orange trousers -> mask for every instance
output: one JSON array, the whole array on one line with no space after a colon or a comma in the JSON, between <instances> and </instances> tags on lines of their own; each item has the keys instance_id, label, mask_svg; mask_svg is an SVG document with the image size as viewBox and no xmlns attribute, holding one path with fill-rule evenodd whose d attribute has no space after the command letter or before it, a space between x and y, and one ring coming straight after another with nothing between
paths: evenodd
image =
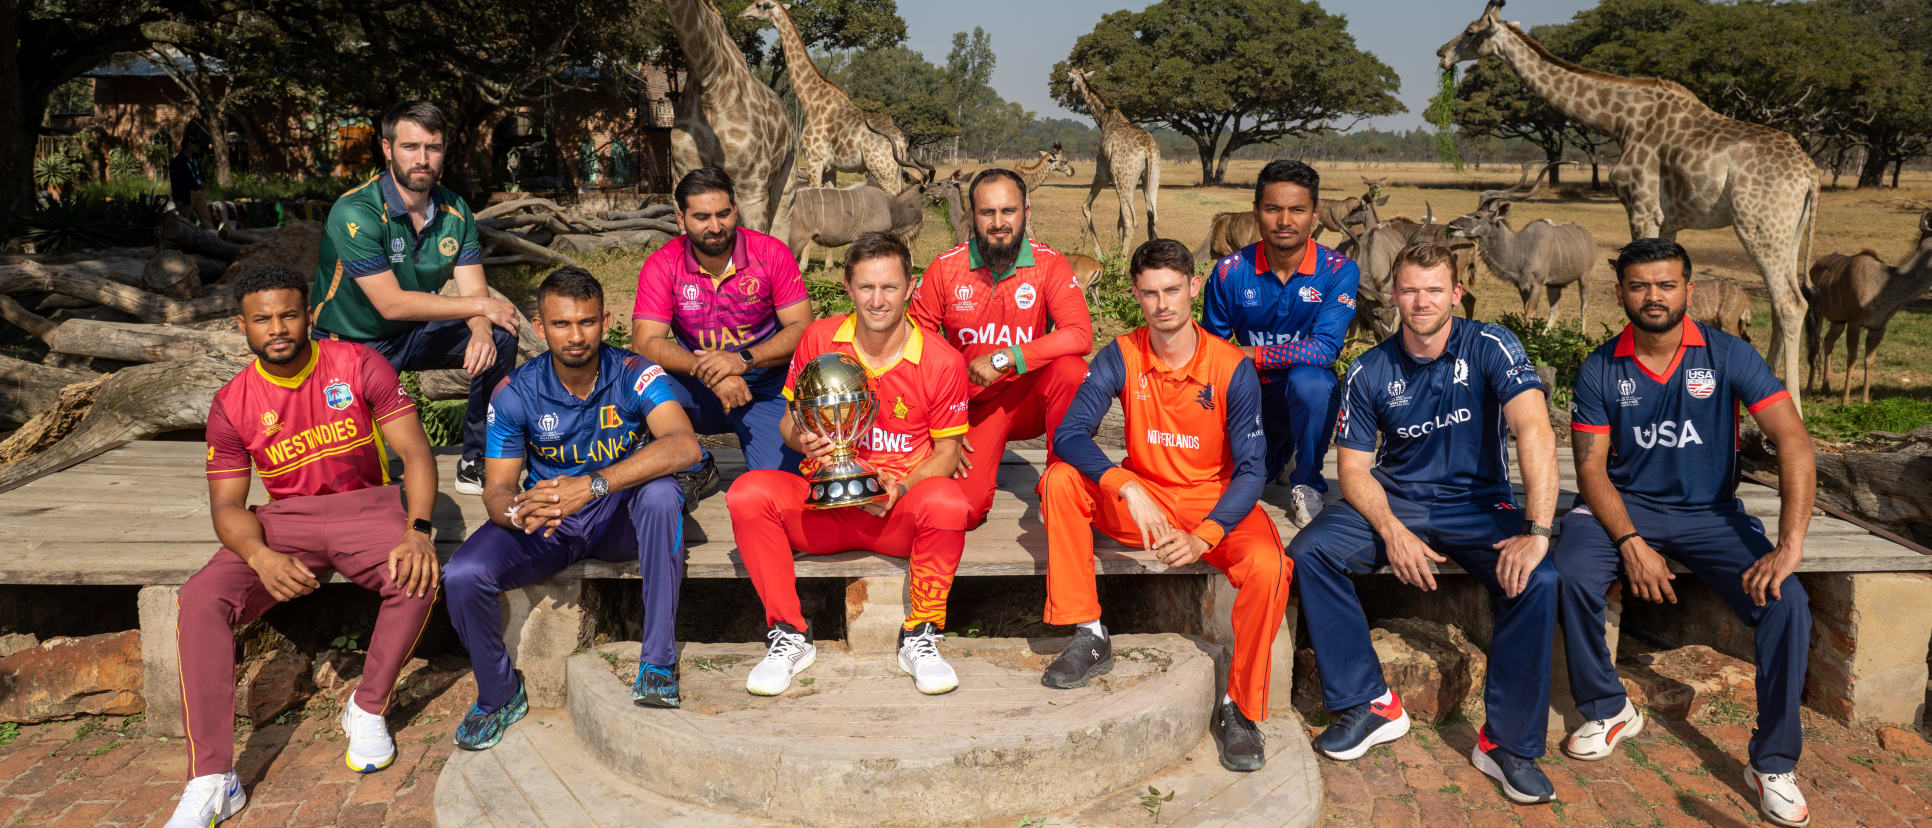
<instances>
[{"instance_id":1,"label":"orange trousers","mask_svg":"<svg viewBox=\"0 0 1932 828\"><path fill-rule=\"evenodd\" d=\"M1258 505L1201 559L1223 572L1237 592L1232 611L1234 642L1227 692L1251 721L1267 719L1272 643L1287 611L1293 564L1285 555L1274 523ZM1108 495L1071 465L1057 460L1049 464L1038 485L1049 550L1045 623L1059 625L1083 623L1102 617L1096 589L1092 529L1097 529L1124 545L1142 547L1140 533L1123 500ZM1143 478L1142 487L1159 503L1171 524L1184 530L1195 527L1210 512L1224 487L1214 484L1186 488L1168 487Z\"/></svg>"},{"instance_id":2,"label":"orange trousers","mask_svg":"<svg viewBox=\"0 0 1932 828\"><path fill-rule=\"evenodd\" d=\"M1064 356L1052 360L1046 365L1007 380L1004 388L989 398L975 397L969 405L967 441L974 449L969 458L973 464L960 483L970 508L968 526L978 526L990 509L997 485L997 474L1008 441L1046 437L1049 443L1086 375L1087 363L1079 356Z\"/></svg>"}]
</instances>

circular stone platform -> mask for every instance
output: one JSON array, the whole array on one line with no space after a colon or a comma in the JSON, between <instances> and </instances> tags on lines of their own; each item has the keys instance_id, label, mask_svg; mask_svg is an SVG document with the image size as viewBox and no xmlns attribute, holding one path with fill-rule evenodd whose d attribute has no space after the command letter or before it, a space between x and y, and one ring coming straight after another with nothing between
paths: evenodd
<instances>
[{"instance_id":1,"label":"circular stone platform","mask_svg":"<svg viewBox=\"0 0 1932 828\"><path fill-rule=\"evenodd\" d=\"M1034 648L1019 640L948 639L941 648L961 677L961 688L945 696L921 696L891 658L854 656L822 645L817 662L780 698L751 697L744 689L745 676L764 651L758 645L687 645L681 657L683 710L637 709L628 697L637 651L635 643L612 644L569 659L570 716L579 741L589 754L646 789L708 810L824 828L837 826L958 824L1062 810L1131 786L1180 761L1202 742L1215 691L1212 647L1175 635L1117 635L1114 671L1081 689L1053 690L1039 684L1039 673L1063 643L1057 639Z\"/></svg>"}]
</instances>

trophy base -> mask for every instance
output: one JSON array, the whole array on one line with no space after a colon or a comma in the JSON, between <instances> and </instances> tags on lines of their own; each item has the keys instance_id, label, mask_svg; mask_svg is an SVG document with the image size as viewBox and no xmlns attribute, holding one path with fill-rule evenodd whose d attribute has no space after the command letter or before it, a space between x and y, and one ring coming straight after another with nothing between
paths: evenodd
<instances>
[{"instance_id":1,"label":"trophy base","mask_svg":"<svg viewBox=\"0 0 1932 828\"><path fill-rule=\"evenodd\" d=\"M805 500L805 507L811 509L833 509L867 504L886 500L889 496L882 485L876 472L868 471L857 474L834 477L815 477L809 479L810 489Z\"/></svg>"}]
</instances>

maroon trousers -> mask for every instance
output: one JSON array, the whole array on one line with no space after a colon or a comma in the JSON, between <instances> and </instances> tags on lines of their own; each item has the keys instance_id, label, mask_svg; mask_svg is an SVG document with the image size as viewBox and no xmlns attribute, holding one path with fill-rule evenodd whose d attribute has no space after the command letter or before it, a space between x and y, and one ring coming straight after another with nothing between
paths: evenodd
<instances>
[{"instance_id":1,"label":"maroon trousers","mask_svg":"<svg viewBox=\"0 0 1932 828\"><path fill-rule=\"evenodd\" d=\"M333 570L384 598L368 646L361 682L355 693L355 703L367 712L383 714L398 674L425 629L436 594L410 599L387 573L388 553L402 542L407 520L399 486L377 486L350 492L289 498L254 507L269 548L296 558L322 580ZM233 627L256 619L277 603L250 566L224 546L179 591L177 641L185 728L188 734L189 778L233 770L234 755L235 653Z\"/></svg>"}]
</instances>

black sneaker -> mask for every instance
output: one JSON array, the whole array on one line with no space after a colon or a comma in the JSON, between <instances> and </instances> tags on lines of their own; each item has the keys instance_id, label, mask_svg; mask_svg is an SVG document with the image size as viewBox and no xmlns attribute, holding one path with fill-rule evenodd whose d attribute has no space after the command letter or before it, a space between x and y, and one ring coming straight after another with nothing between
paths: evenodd
<instances>
[{"instance_id":1,"label":"black sneaker","mask_svg":"<svg viewBox=\"0 0 1932 828\"><path fill-rule=\"evenodd\" d=\"M688 514L694 511L701 499L721 489L721 478L712 455L706 451L701 466L697 471L683 471L675 473L675 478L683 491L683 513Z\"/></svg>"},{"instance_id":2,"label":"black sneaker","mask_svg":"<svg viewBox=\"0 0 1932 828\"><path fill-rule=\"evenodd\" d=\"M1229 771L1248 772L1260 769L1265 761L1265 741L1257 726L1244 715L1232 700L1224 700L1216 706L1211 721L1211 733L1217 745L1220 763Z\"/></svg>"},{"instance_id":3,"label":"black sneaker","mask_svg":"<svg viewBox=\"0 0 1932 828\"><path fill-rule=\"evenodd\" d=\"M675 665L667 668L640 662L639 672L632 688L632 698L635 706L675 709L680 706L678 671Z\"/></svg>"},{"instance_id":4,"label":"black sneaker","mask_svg":"<svg viewBox=\"0 0 1932 828\"><path fill-rule=\"evenodd\" d=\"M481 458L459 460L455 479L454 488L457 493L469 495L482 495L484 487L484 464Z\"/></svg>"},{"instance_id":5,"label":"black sneaker","mask_svg":"<svg viewBox=\"0 0 1932 828\"><path fill-rule=\"evenodd\" d=\"M1495 744L1488 738L1486 724L1479 732L1479 739L1471 755L1471 762L1480 772L1498 782L1506 796L1514 802L1525 804L1547 803L1554 798L1554 786L1533 760L1517 756Z\"/></svg>"},{"instance_id":6,"label":"black sneaker","mask_svg":"<svg viewBox=\"0 0 1932 828\"><path fill-rule=\"evenodd\" d=\"M1059 689L1071 689L1085 686L1091 678L1110 672L1113 665L1110 638L1096 635L1085 628L1076 628L1075 635L1069 644L1046 669L1040 680L1044 686Z\"/></svg>"},{"instance_id":7,"label":"black sneaker","mask_svg":"<svg viewBox=\"0 0 1932 828\"><path fill-rule=\"evenodd\" d=\"M1401 704L1400 696L1390 692L1391 700L1387 705L1371 701L1340 711L1336 721L1313 740L1313 745L1318 751L1332 759L1347 761L1359 758L1376 745L1393 741L1409 732L1411 722Z\"/></svg>"}]
</instances>

